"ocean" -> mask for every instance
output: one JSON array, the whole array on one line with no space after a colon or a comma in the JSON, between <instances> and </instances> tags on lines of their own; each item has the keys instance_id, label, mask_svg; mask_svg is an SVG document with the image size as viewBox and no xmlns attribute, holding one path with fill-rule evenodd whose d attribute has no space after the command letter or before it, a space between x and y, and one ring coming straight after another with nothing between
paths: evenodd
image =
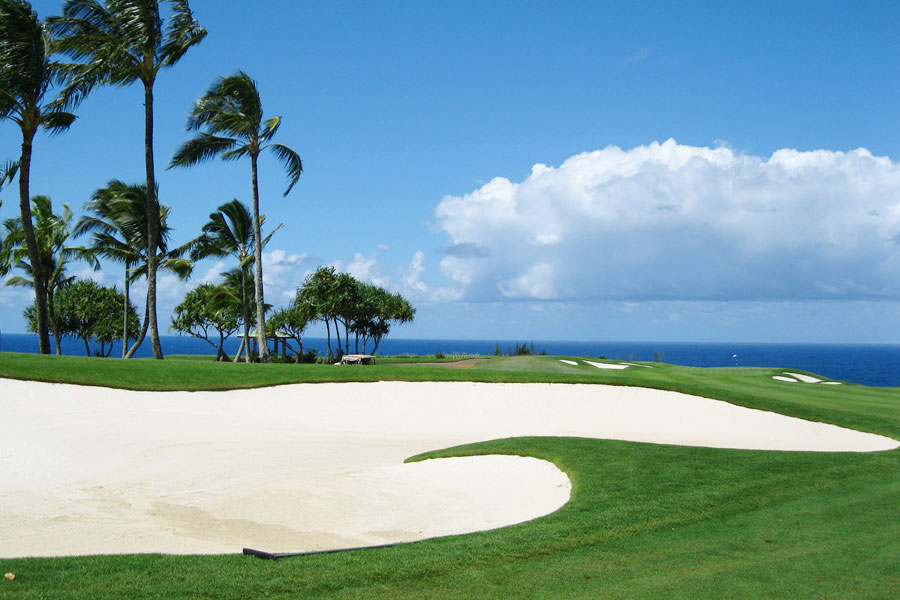
<instances>
[{"instance_id":1,"label":"ocean","mask_svg":"<svg viewBox=\"0 0 900 600\"><path fill-rule=\"evenodd\" d=\"M379 355L409 354L432 354L438 350L446 354L491 354L498 344L503 352L519 343L534 344L536 351L556 355L593 357L604 356L611 359L646 361L660 360L672 364L703 367L736 366L755 366L805 370L828 378L871 386L888 387L900 386L900 345L719 343L598 341L483 340L416 339L387 338L379 346ZM177 336L161 336L163 354L214 354L214 348L206 342L197 338ZM15 352L36 352L38 346L35 334L1 334L0 351ZM63 353L69 355L85 355L84 345L80 340L68 338L62 342ZM304 350L317 349L323 355L327 347L325 338L305 338ZM140 357L152 356L148 338L136 354ZM233 355L238 347L238 340L232 338L226 342L226 351ZM121 346L117 345L111 356L121 356Z\"/></svg>"}]
</instances>

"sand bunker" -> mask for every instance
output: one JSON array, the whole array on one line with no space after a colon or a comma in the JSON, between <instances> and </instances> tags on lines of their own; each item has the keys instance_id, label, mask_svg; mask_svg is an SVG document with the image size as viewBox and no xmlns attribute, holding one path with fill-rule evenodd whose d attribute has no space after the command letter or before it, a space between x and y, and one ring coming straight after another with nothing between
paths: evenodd
<instances>
[{"instance_id":1,"label":"sand bunker","mask_svg":"<svg viewBox=\"0 0 900 600\"><path fill-rule=\"evenodd\" d=\"M800 382L813 384L834 385L841 385L841 382L833 381L825 381L821 379L807 375L790 372L786 372L782 375L777 375L772 377L774 380L792 383L796 383Z\"/></svg>"},{"instance_id":2,"label":"sand bunker","mask_svg":"<svg viewBox=\"0 0 900 600\"><path fill-rule=\"evenodd\" d=\"M569 499L569 480L549 462L517 457L474 457L403 464L404 459L420 452L472 442L522 435L577 436L727 448L821 451L876 451L899 447L895 440L672 392L597 385L442 383L303 384L244 391L154 393L0 380L0 557L139 552L194 553L233 553L247 546L273 551L299 551L405 541L499 527L553 512Z\"/></svg>"},{"instance_id":3,"label":"sand bunker","mask_svg":"<svg viewBox=\"0 0 900 600\"><path fill-rule=\"evenodd\" d=\"M611 370L623 370L628 368L630 366L628 364L624 364L600 363L592 361L585 360L584 362L589 365L593 366L597 368Z\"/></svg>"}]
</instances>

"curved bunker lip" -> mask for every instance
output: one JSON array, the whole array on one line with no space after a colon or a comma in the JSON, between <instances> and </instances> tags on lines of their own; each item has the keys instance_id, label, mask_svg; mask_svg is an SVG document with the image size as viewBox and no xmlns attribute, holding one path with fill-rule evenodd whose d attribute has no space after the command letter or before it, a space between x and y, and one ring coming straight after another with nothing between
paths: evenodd
<instances>
[{"instance_id":1,"label":"curved bunker lip","mask_svg":"<svg viewBox=\"0 0 900 600\"><path fill-rule=\"evenodd\" d=\"M529 471L537 459L510 458L503 467L488 457L403 464L405 458L436 449L492 439L523 436L573 436L724 448L859 452L895 449L900 443L889 438L673 392L615 386L547 384L419 383L406 382L307 384L225 392L139 392L0 379L0 469L4 474L4 518L0 526L0 556L157 552L176 553L234 553L246 546L278 550L313 550L382 544L493 528L528 520L555 510L568 499L567 478L556 469Z\"/></svg>"}]
</instances>

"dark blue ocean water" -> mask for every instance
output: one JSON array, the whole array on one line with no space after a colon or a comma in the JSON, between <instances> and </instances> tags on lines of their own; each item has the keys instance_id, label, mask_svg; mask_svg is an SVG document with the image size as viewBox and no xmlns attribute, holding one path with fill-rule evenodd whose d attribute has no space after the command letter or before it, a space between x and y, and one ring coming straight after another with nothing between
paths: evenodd
<instances>
[{"instance_id":1,"label":"dark blue ocean water","mask_svg":"<svg viewBox=\"0 0 900 600\"><path fill-rule=\"evenodd\" d=\"M900 345L696 343L600 341L596 342L568 341L535 341L534 346L539 353L543 350L552 355L607 357L612 359L653 361L657 352L662 361L673 364L704 367L727 366L757 366L804 370L829 378L872 386L892 387L900 385ZM502 351L515 346L516 340L430 340L387 338L378 349L380 355L409 354L431 354L439 350L447 354L491 354L498 342ZM211 354L215 351L209 344L196 338L176 336L160 336L164 354ZM38 347L36 334L3 334L0 338L0 350L12 352L36 352ZM63 354L85 355L84 345L80 340L66 339L62 343ZM306 338L303 345L306 350L316 348L323 355L327 346L325 338ZM136 354L142 357L152 356L148 339ZM233 355L238 346L238 340L232 339L226 343L226 350ZM121 345L113 350L112 357L121 356Z\"/></svg>"}]
</instances>

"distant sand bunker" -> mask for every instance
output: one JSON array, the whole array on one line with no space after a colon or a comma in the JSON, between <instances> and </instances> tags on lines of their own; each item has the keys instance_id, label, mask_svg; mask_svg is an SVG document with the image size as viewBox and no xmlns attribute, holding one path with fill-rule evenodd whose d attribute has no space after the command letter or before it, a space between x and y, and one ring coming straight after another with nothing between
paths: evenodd
<instances>
[{"instance_id":1,"label":"distant sand bunker","mask_svg":"<svg viewBox=\"0 0 900 600\"><path fill-rule=\"evenodd\" d=\"M244 391L149 393L0 379L0 507L0 557L139 552L194 553L232 553L247 545L273 551L295 551L378 544L488 529L528 520L556 510L569 499L569 479L549 462L517 457L475 457L402 464L405 458L425 451L496 438L540 435L589 437L726 448L821 451L877 451L898 447L896 440L672 392L597 385L437 383L300 384Z\"/></svg>"}]
</instances>

